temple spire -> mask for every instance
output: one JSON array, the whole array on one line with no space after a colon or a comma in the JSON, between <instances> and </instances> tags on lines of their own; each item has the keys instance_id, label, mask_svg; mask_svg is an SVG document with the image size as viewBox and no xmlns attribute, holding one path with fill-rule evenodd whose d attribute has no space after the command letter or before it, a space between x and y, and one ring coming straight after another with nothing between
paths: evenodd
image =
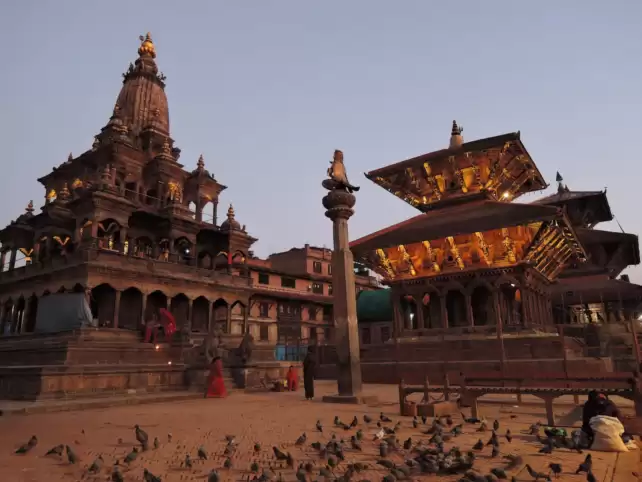
<instances>
[{"instance_id":1,"label":"temple spire","mask_svg":"<svg viewBox=\"0 0 642 482\"><path fill-rule=\"evenodd\" d=\"M569 190L568 189L564 184L563 182L563 178L559 171L558 170L556 173L556 181L558 184L558 193L562 193Z\"/></svg>"},{"instance_id":2,"label":"temple spire","mask_svg":"<svg viewBox=\"0 0 642 482\"><path fill-rule=\"evenodd\" d=\"M25 210L26 214L28 215L32 215L34 211L34 207L33 200L30 200Z\"/></svg>"},{"instance_id":3,"label":"temple spire","mask_svg":"<svg viewBox=\"0 0 642 482\"><path fill-rule=\"evenodd\" d=\"M449 148L453 149L460 147L463 143L463 135L462 137L463 127L457 125L456 120L453 120Z\"/></svg>"},{"instance_id":4,"label":"temple spire","mask_svg":"<svg viewBox=\"0 0 642 482\"><path fill-rule=\"evenodd\" d=\"M197 162L197 169L202 171L203 170L205 166L204 159L203 155L201 154Z\"/></svg>"}]
</instances>

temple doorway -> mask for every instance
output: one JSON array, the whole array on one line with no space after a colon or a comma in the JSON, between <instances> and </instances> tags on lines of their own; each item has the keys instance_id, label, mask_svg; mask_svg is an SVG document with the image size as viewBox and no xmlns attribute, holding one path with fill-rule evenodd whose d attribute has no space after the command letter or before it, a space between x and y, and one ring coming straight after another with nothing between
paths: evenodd
<instances>
[{"instance_id":1,"label":"temple doorway","mask_svg":"<svg viewBox=\"0 0 642 482\"><path fill-rule=\"evenodd\" d=\"M473 291L471 297L471 301L474 325L477 326L485 326L493 324L492 299L493 301L492 293L488 287L483 285L479 285Z\"/></svg>"},{"instance_id":2,"label":"temple doorway","mask_svg":"<svg viewBox=\"0 0 642 482\"><path fill-rule=\"evenodd\" d=\"M201 296L194 300L193 304L192 313L192 319L191 328L192 332L208 333L209 328L208 324L209 318L209 301L205 297Z\"/></svg>"},{"instance_id":3,"label":"temple doorway","mask_svg":"<svg viewBox=\"0 0 642 482\"><path fill-rule=\"evenodd\" d=\"M505 282L500 285L499 293L500 295L500 309L502 324L508 326L518 326L522 324L521 301L521 293L516 284L512 282Z\"/></svg>"},{"instance_id":4,"label":"temple doorway","mask_svg":"<svg viewBox=\"0 0 642 482\"><path fill-rule=\"evenodd\" d=\"M418 330L417 304L413 296L409 295L404 295L401 299L401 310L402 314L403 326L405 330Z\"/></svg>"},{"instance_id":5,"label":"temple doorway","mask_svg":"<svg viewBox=\"0 0 642 482\"><path fill-rule=\"evenodd\" d=\"M154 291L147 297L147 301L144 320L145 322L153 320L160 321L160 315L159 310L162 308L167 309L168 303L167 296L160 291Z\"/></svg>"},{"instance_id":6,"label":"temple doorway","mask_svg":"<svg viewBox=\"0 0 642 482\"><path fill-rule=\"evenodd\" d=\"M90 302L90 306L93 319L97 319L99 326L113 326L115 299L116 293L114 288L108 284L104 283L97 286L91 289Z\"/></svg>"},{"instance_id":7,"label":"temple doorway","mask_svg":"<svg viewBox=\"0 0 642 482\"><path fill-rule=\"evenodd\" d=\"M170 307L170 311L174 317L176 321L177 329L180 329L188 325L189 319L189 298L184 294L181 293L172 298Z\"/></svg>"},{"instance_id":8,"label":"temple doorway","mask_svg":"<svg viewBox=\"0 0 642 482\"><path fill-rule=\"evenodd\" d=\"M448 320L448 327L460 327L467 326L466 309L466 302L465 297L461 291L457 290L450 290L446 296L446 304Z\"/></svg>"},{"instance_id":9,"label":"temple doorway","mask_svg":"<svg viewBox=\"0 0 642 482\"><path fill-rule=\"evenodd\" d=\"M442 328L441 311L441 298L437 292L426 292L422 298L422 309L424 328L429 329Z\"/></svg>"},{"instance_id":10,"label":"temple doorway","mask_svg":"<svg viewBox=\"0 0 642 482\"><path fill-rule=\"evenodd\" d=\"M122 292L121 296L118 321L119 328L134 330L138 330L142 323L143 297L141 291L133 287L131 287Z\"/></svg>"},{"instance_id":11,"label":"temple doorway","mask_svg":"<svg viewBox=\"0 0 642 482\"><path fill-rule=\"evenodd\" d=\"M216 330L227 334L228 316L228 305L226 301L222 299L217 299L212 306L212 313L213 323Z\"/></svg>"},{"instance_id":12,"label":"temple doorway","mask_svg":"<svg viewBox=\"0 0 642 482\"><path fill-rule=\"evenodd\" d=\"M25 321L25 331L30 333L35 331L36 324L36 320L38 305L38 297L34 294L28 298L27 303L27 315Z\"/></svg>"}]
</instances>

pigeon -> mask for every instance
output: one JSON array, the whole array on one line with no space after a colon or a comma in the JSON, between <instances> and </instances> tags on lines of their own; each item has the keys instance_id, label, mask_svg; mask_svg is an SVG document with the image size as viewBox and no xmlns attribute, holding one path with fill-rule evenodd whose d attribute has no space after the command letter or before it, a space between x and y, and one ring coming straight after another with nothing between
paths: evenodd
<instances>
[{"instance_id":1,"label":"pigeon","mask_svg":"<svg viewBox=\"0 0 642 482\"><path fill-rule=\"evenodd\" d=\"M384 458L387 457L388 453L388 445L386 442L382 441L379 446L379 453L380 457Z\"/></svg>"},{"instance_id":2,"label":"pigeon","mask_svg":"<svg viewBox=\"0 0 642 482\"><path fill-rule=\"evenodd\" d=\"M128 453L124 460L125 464L129 464L135 460L138 456L138 450L135 446L130 453Z\"/></svg>"},{"instance_id":3,"label":"pigeon","mask_svg":"<svg viewBox=\"0 0 642 482\"><path fill-rule=\"evenodd\" d=\"M493 429L494 431L498 431L500 425L498 420L496 418L493 423Z\"/></svg>"},{"instance_id":4,"label":"pigeon","mask_svg":"<svg viewBox=\"0 0 642 482\"><path fill-rule=\"evenodd\" d=\"M78 462L79 460L78 456L74 453L70 446L66 445L65 447L68 461L70 464L74 464Z\"/></svg>"},{"instance_id":5,"label":"pigeon","mask_svg":"<svg viewBox=\"0 0 642 482\"><path fill-rule=\"evenodd\" d=\"M214 470L212 470L209 474L207 480L207 482L219 482L220 480L219 474L218 471Z\"/></svg>"},{"instance_id":6,"label":"pigeon","mask_svg":"<svg viewBox=\"0 0 642 482\"><path fill-rule=\"evenodd\" d=\"M256 442L253 447L253 449L255 453L259 453L261 450L261 445L257 442Z\"/></svg>"},{"instance_id":7,"label":"pigeon","mask_svg":"<svg viewBox=\"0 0 642 482\"><path fill-rule=\"evenodd\" d=\"M532 478L536 481L537 481L541 480L546 481L549 479L548 474L543 473L541 472L537 472L534 470L532 468L529 464L526 464L526 467L527 471Z\"/></svg>"},{"instance_id":8,"label":"pigeon","mask_svg":"<svg viewBox=\"0 0 642 482\"><path fill-rule=\"evenodd\" d=\"M135 433L137 441L143 446L143 448L147 446L149 437L148 438L148 434L145 431L141 429L139 425L135 425Z\"/></svg>"},{"instance_id":9,"label":"pigeon","mask_svg":"<svg viewBox=\"0 0 642 482\"><path fill-rule=\"evenodd\" d=\"M490 473L494 475L497 479L501 479L502 480L507 479L507 476L503 468L491 468Z\"/></svg>"},{"instance_id":10,"label":"pigeon","mask_svg":"<svg viewBox=\"0 0 642 482\"><path fill-rule=\"evenodd\" d=\"M492 447L491 458L496 458L499 454L499 446L497 445L493 445Z\"/></svg>"},{"instance_id":11,"label":"pigeon","mask_svg":"<svg viewBox=\"0 0 642 482\"><path fill-rule=\"evenodd\" d=\"M550 469L553 474L557 477L559 477L562 472L562 467L560 464L556 463L550 463L549 466Z\"/></svg>"},{"instance_id":12,"label":"pigeon","mask_svg":"<svg viewBox=\"0 0 642 482\"><path fill-rule=\"evenodd\" d=\"M104 461L101 455L99 455L88 469L89 473L98 473L102 468Z\"/></svg>"},{"instance_id":13,"label":"pigeon","mask_svg":"<svg viewBox=\"0 0 642 482\"><path fill-rule=\"evenodd\" d=\"M578 467L575 473L575 474L579 474L583 472L587 473L591 472L592 466L592 458L591 454L588 454L585 458L583 462Z\"/></svg>"},{"instance_id":14,"label":"pigeon","mask_svg":"<svg viewBox=\"0 0 642 482\"><path fill-rule=\"evenodd\" d=\"M154 449L158 449L160 445L160 443L158 437L155 437L153 443L153 445Z\"/></svg>"},{"instance_id":15,"label":"pigeon","mask_svg":"<svg viewBox=\"0 0 642 482\"><path fill-rule=\"evenodd\" d=\"M412 446L412 439L410 436L408 439L404 441L403 446L404 449L406 450L410 450Z\"/></svg>"},{"instance_id":16,"label":"pigeon","mask_svg":"<svg viewBox=\"0 0 642 482\"><path fill-rule=\"evenodd\" d=\"M486 422L482 421L477 429L477 432L485 432L487 430L487 426Z\"/></svg>"},{"instance_id":17,"label":"pigeon","mask_svg":"<svg viewBox=\"0 0 642 482\"><path fill-rule=\"evenodd\" d=\"M521 466L523 463L523 458L519 455L512 454L508 454L503 457L503 458L509 461L508 462L506 468L507 469L512 469Z\"/></svg>"},{"instance_id":18,"label":"pigeon","mask_svg":"<svg viewBox=\"0 0 642 482\"><path fill-rule=\"evenodd\" d=\"M359 451L362 451L362 449L361 445L355 436L352 436L351 439L351 445L352 449Z\"/></svg>"},{"instance_id":19,"label":"pigeon","mask_svg":"<svg viewBox=\"0 0 642 482\"><path fill-rule=\"evenodd\" d=\"M483 440L479 439L477 443L473 446L473 450L482 450L484 446L484 444Z\"/></svg>"},{"instance_id":20,"label":"pigeon","mask_svg":"<svg viewBox=\"0 0 642 482\"><path fill-rule=\"evenodd\" d=\"M487 443L486 442L487 447L489 445L498 446L499 444L496 432L494 431L493 431L491 436Z\"/></svg>"},{"instance_id":21,"label":"pigeon","mask_svg":"<svg viewBox=\"0 0 642 482\"><path fill-rule=\"evenodd\" d=\"M124 482L124 478L118 467L114 467L111 476L111 481L114 482Z\"/></svg>"},{"instance_id":22,"label":"pigeon","mask_svg":"<svg viewBox=\"0 0 642 482\"><path fill-rule=\"evenodd\" d=\"M372 418L369 416L364 414L363 419L366 424L368 424L372 422Z\"/></svg>"},{"instance_id":23,"label":"pigeon","mask_svg":"<svg viewBox=\"0 0 642 482\"><path fill-rule=\"evenodd\" d=\"M36 436L34 435L33 435L26 444L24 444L18 448L15 452L17 454L25 454L29 452L31 450L38 444L38 440Z\"/></svg>"},{"instance_id":24,"label":"pigeon","mask_svg":"<svg viewBox=\"0 0 642 482\"><path fill-rule=\"evenodd\" d=\"M250 467L251 472L256 473L259 471L259 466L257 462L256 461L252 463Z\"/></svg>"},{"instance_id":25,"label":"pigeon","mask_svg":"<svg viewBox=\"0 0 642 482\"><path fill-rule=\"evenodd\" d=\"M464 413L461 413L462 419L463 419L465 423L472 424L476 424L481 422L481 420L475 417L466 417Z\"/></svg>"},{"instance_id":26,"label":"pigeon","mask_svg":"<svg viewBox=\"0 0 642 482\"><path fill-rule=\"evenodd\" d=\"M225 460L223 465L225 469L229 469L233 467L232 459L228 457Z\"/></svg>"},{"instance_id":27,"label":"pigeon","mask_svg":"<svg viewBox=\"0 0 642 482\"><path fill-rule=\"evenodd\" d=\"M553 450L553 448L552 444L547 444L539 450L539 453L544 454L551 454Z\"/></svg>"},{"instance_id":28,"label":"pigeon","mask_svg":"<svg viewBox=\"0 0 642 482\"><path fill-rule=\"evenodd\" d=\"M168 442L172 442L172 433L168 433L167 437L168 441Z\"/></svg>"},{"instance_id":29,"label":"pigeon","mask_svg":"<svg viewBox=\"0 0 642 482\"><path fill-rule=\"evenodd\" d=\"M319 419L318 421L317 419L316 426L317 431L323 433L323 427Z\"/></svg>"},{"instance_id":30,"label":"pigeon","mask_svg":"<svg viewBox=\"0 0 642 482\"><path fill-rule=\"evenodd\" d=\"M208 456L208 455L203 446L200 446L198 449L197 454L200 460L207 460Z\"/></svg>"},{"instance_id":31,"label":"pigeon","mask_svg":"<svg viewBox=\"0 0 642 482\"><path fill-rule=\"evenodd\" d=\"M356 416L354 416L352 422L351 420L350 427L352 428L356 427L358 424L358 420Z\"/></svg>"},{"instance_id":32,"label":"pigeon","mask_svg":"<svg viewBox=\"0 0 642 482\"><path fill-rule=\"evenodd\" d=\"M300 446L306 443L307 437L306 433L304 433L300 436L299 436L295 443L296 446Z\"/></svg>"},{"instance_id":33,"label":"pigeon","mask_svg":"<svg viewBox=\"0 0 642 482\"><path fill-rule=\"evenodd\" d=\"M510 443L512 443L512 434L510 430L511 429L507 429L505 436L506 440Z\"/></svg>"},{"instance_id":34,"label":"pigeon","mask_svg":"<svg viewBox=\"0 0 642 482\"><path fill-rule=\"evenodd\" d=\"M587 482L596 482L596 478L595 477L591 471L589 471L586 478Z\"/></svg>"},{"instance_id":35,"label":"pigeon","mask_svg":"<svg viewBox=\"0 0 642 482\"><path fill-rule=\"evenodd\" d=\"M59 444L48 451L45 455L45 456L54 455L58 456L62 456L64 452L64 448L65 448L63 444Z\"/></svg>"},{"instance_id":36,"label":"pigeon","mask_svg":"<svg viewBox=\"0 0 642 482\"><path fill-rule=\"evenodd\" d=\"M185 468L190 469L192 469L193 465L191 458L189 454L186 454L184 461L184 464Z\"/></svg>"},{"instance_id":37,"label":"pigeon","mask_svg":"<svg viewBox=\"0 0 642 482\"><path fill-rule=\"evenodd\" d=\"M236 440L236 437L233 435L226 435L225 438L226 442L230 445L235 444Z\"/></svg>"},{"instance_id":38,"label":"pigeon","mask_svg":"<svg viewBox=\"0 0 642 482\"><path fill-rule=\"evenodd\" d=\"M144 481L147 482L162 482L160 477L156 476L150 472L146 469L144 469L143 476Z\"/></svg>"},{"instance_id":39,"label":"pigeon","mask_svg":"<svg viewBox=\"0 0 642 482\"><path fill-rule=\"evenodd\" d=\"M393 421L382 412L380 414L380 421L386 423L391 422Z\"/></svg>"},{"instance_id":40,"label":"pigeon","mask_svg":"<svg viewBox=\"0 0 642 482\"><path fill-rule=\"evenodd\" d=\"M273 451L276 459L280 461L287 460L288 456L287 454L278 449L278 447L274 446L273 447Z\"/></svg>"}]
</instances>

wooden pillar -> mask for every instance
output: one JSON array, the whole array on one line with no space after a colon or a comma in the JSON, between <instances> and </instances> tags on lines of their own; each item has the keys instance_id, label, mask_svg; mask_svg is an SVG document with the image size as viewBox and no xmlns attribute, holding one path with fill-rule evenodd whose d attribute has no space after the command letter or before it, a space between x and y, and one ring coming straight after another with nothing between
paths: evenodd
<instances>
[{"instance_id":1,"label":"wooden pillar","mask_svg":"<svg viewBox=\"0 0 642 482\"><path fill-rule=\"evenodd\" d=\"M146 310L148 294L146 293L142 293L142 302L139 327L145 325L147 321L146 318Z\"/></svg>"},{"instance_id":2,"label":"wooden pillar","mask_svg":"<svg viewBox=\"0 0 642 482\"><path fill-rule=\"evenodd\" d=\"M440 295L440 303L441 325L444 330L445 329L449 328L449 322L448 317L447 306L446 302L447 294L442 294L444 295Z\"/></svg>"},{"instance_id":3,"label":"wooden pillar","mask_svg":"<svg viewBox=\"0 0 642 482\"><path fill-rule=\"evenodd\" d=\"M113 328L118 328L118 322L120 306L121 296L121 291L116 289L115 294L114 306L113 323Z\"/></svg>"},{"instance_id":4,"label":"wooden pillar","mask_svg":"<svg viewBox=\"0 0 642 482\"><path fill-rule=\"evenodd\" d=\"M213 219L212 220L212 224L216 226L217 225L217 215L218 199L216 199L212 201L212 215Z\"/></svg>"},{"instance_id":5,"label":"wooden pillar","mask_svg":"<svg viewBox=\"0 0 642 482\"><path fill-rule=\"evenodd\" d=\"M496 321L496 326L497 338L499 346L500 354L500 368L501 376L504 377L505 375L505 352L503 340L503 321L502 316L499 305L500 294L499 290L493 293L494 304L496 307L497 314Z\"/></svg>"},{"instance_id":6,"label":"wooden pillar","mask_svg":"<svg viewBox=\"0 0 642 482\"><path fill-rule=\"evenodd\" d=\"M400 337L403 330L403 322L400 303L399 295L394 292L390 294L393 298L393 336L396 338Z\"/></svg>"},{"instance_id":7,"label":"wooden pillar","mask_svg":"<svg viewBox=\"0 0 642 482\"><path fill-rule=\"evenodd\" d=\"M15 267L17 251L16 247L11 249L9 265L9 270L13 270Z\"/></svg>"},{"instance_id":8,"label":"wooden pillar","mask_svg":"<svg viewBox=\"0 0 642 482\"><path fill-rule=\"evenodd\" d=\"M226 333L231 335L232 317L232 310L231 305L228 305L227 308Z\"/></svg>"},{"instance_id":9,"label":"wooden pillar","mask_svg":"<svg viewBox=\"0 0 642 482\"><path fill-rule=\"evenodd\" d=\"M244 313L243 320L243 334L247 333L249 329L249 313L250 309L249 306L245 306L243 312Z\"/></svg>"},{"instance_id":10,"label":"wooden pillar","mask_svg":"<svg viewBox=\"0 0 642 482\"><path fill-rule=\"evenodd\" d=\"M474 316L472 306L472 298L471 294L467 293L464 295L465 301L466 320L468 326L473 327L474 325Z\"/></svg>"}]
</instances>

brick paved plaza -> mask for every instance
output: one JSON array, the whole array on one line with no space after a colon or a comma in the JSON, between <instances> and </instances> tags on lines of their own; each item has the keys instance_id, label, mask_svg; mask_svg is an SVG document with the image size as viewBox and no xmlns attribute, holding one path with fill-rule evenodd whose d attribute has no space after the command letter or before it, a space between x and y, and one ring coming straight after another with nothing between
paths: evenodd
<instances>
[{"instance_id":1,"label":"brick paved plaza","mask_svg":"<svg viewBox=\"0 0 642 482\"><path fill-rule=\"evenodd\" d=\"M291 452L297 463L311 461L321 467L317 452L309 446L311 442L328 440L332 432L347 439L355 432L333 428L334 415L348 424L355 414L366 435L362 453L346 449L346 461L365 461L374 469L356 476L354 480L380 480L388 472L374 464L378 457L378 442L371 442L376 426L364 427L363 414L367 413L377 420L380 411L403 424L398 436L401 441L412 435L414 441L428 437L412 427L411 419L399 417L396 386L366 386L367 393L379 395L379 404L375 407L324 404L320 401L308 402L302 400L302 393L233 393L224 400L194 400L81 411L7 416L0 418L0 481L48 481L109 480L113 463L119 459L125 481L142 481L144 467L166 481L205 481L210 470L220 468L221 480L246 480L253 460L264 466L273 463L272 444ZM521 454L534 469L545 472L550 461L561 463L565 471L560 481L586 481L584 476L570 475L585 456L561 449L548 456L536 454L541 444L534 443L534 437L522 434L533 422L545 420L543 406L500 404L483 404L481 411L489 420L489 426L496 417L501 422L500 435L509 427L515 436L511 445L501 437L501 453ZM615 475L616 454L593 452L594 472L598 481L627 482L634 479L639 453L627 454L627 464L619 464ZM160 447L143 453L129 466L123 463L124 456L137 444L133 427L137 423L153 438L159 437ZM70 445L82 460L76 465L44 455L51 447L62 443ZM473 425L465 425L465 434L446 444L446 449L455 444L468 451L481 435L485 442L491 433L478 434ZM225 435L236 435L239 445L231 470L223 470ZM485 448L474 466L484 475L490 468L503 465L498 459L490 460L490 448ZM32 435L39 438L38 446L26 455L14 455L15 449ZM559 424L565 424L577 414L570 405L560 404L557 409ZM87 475L87 468L99 453L106 463L99 475ZM318 396L333 392L335 385L329 382L317 382ZM191 471L180 466L188 452L195 461ZM301 448L294 446L295 439L305 431L309 441ZM417 476L415 480L458 480L460 476L438 478L434 476ZM200 445L210 454L208 460L201 462L196 455ZM296 480L292 470L277 469L285 480ZM319 434L314 427L318 418L324 424L324 435ZM517 480L532 480L523 469L517 476ZM390 455L395 462L403 462L403 453ZM253 447L256 442L261 443L261 452L254 456ZM339 467L337 475L344 473Z\"/></svg>"}]
</instances>

